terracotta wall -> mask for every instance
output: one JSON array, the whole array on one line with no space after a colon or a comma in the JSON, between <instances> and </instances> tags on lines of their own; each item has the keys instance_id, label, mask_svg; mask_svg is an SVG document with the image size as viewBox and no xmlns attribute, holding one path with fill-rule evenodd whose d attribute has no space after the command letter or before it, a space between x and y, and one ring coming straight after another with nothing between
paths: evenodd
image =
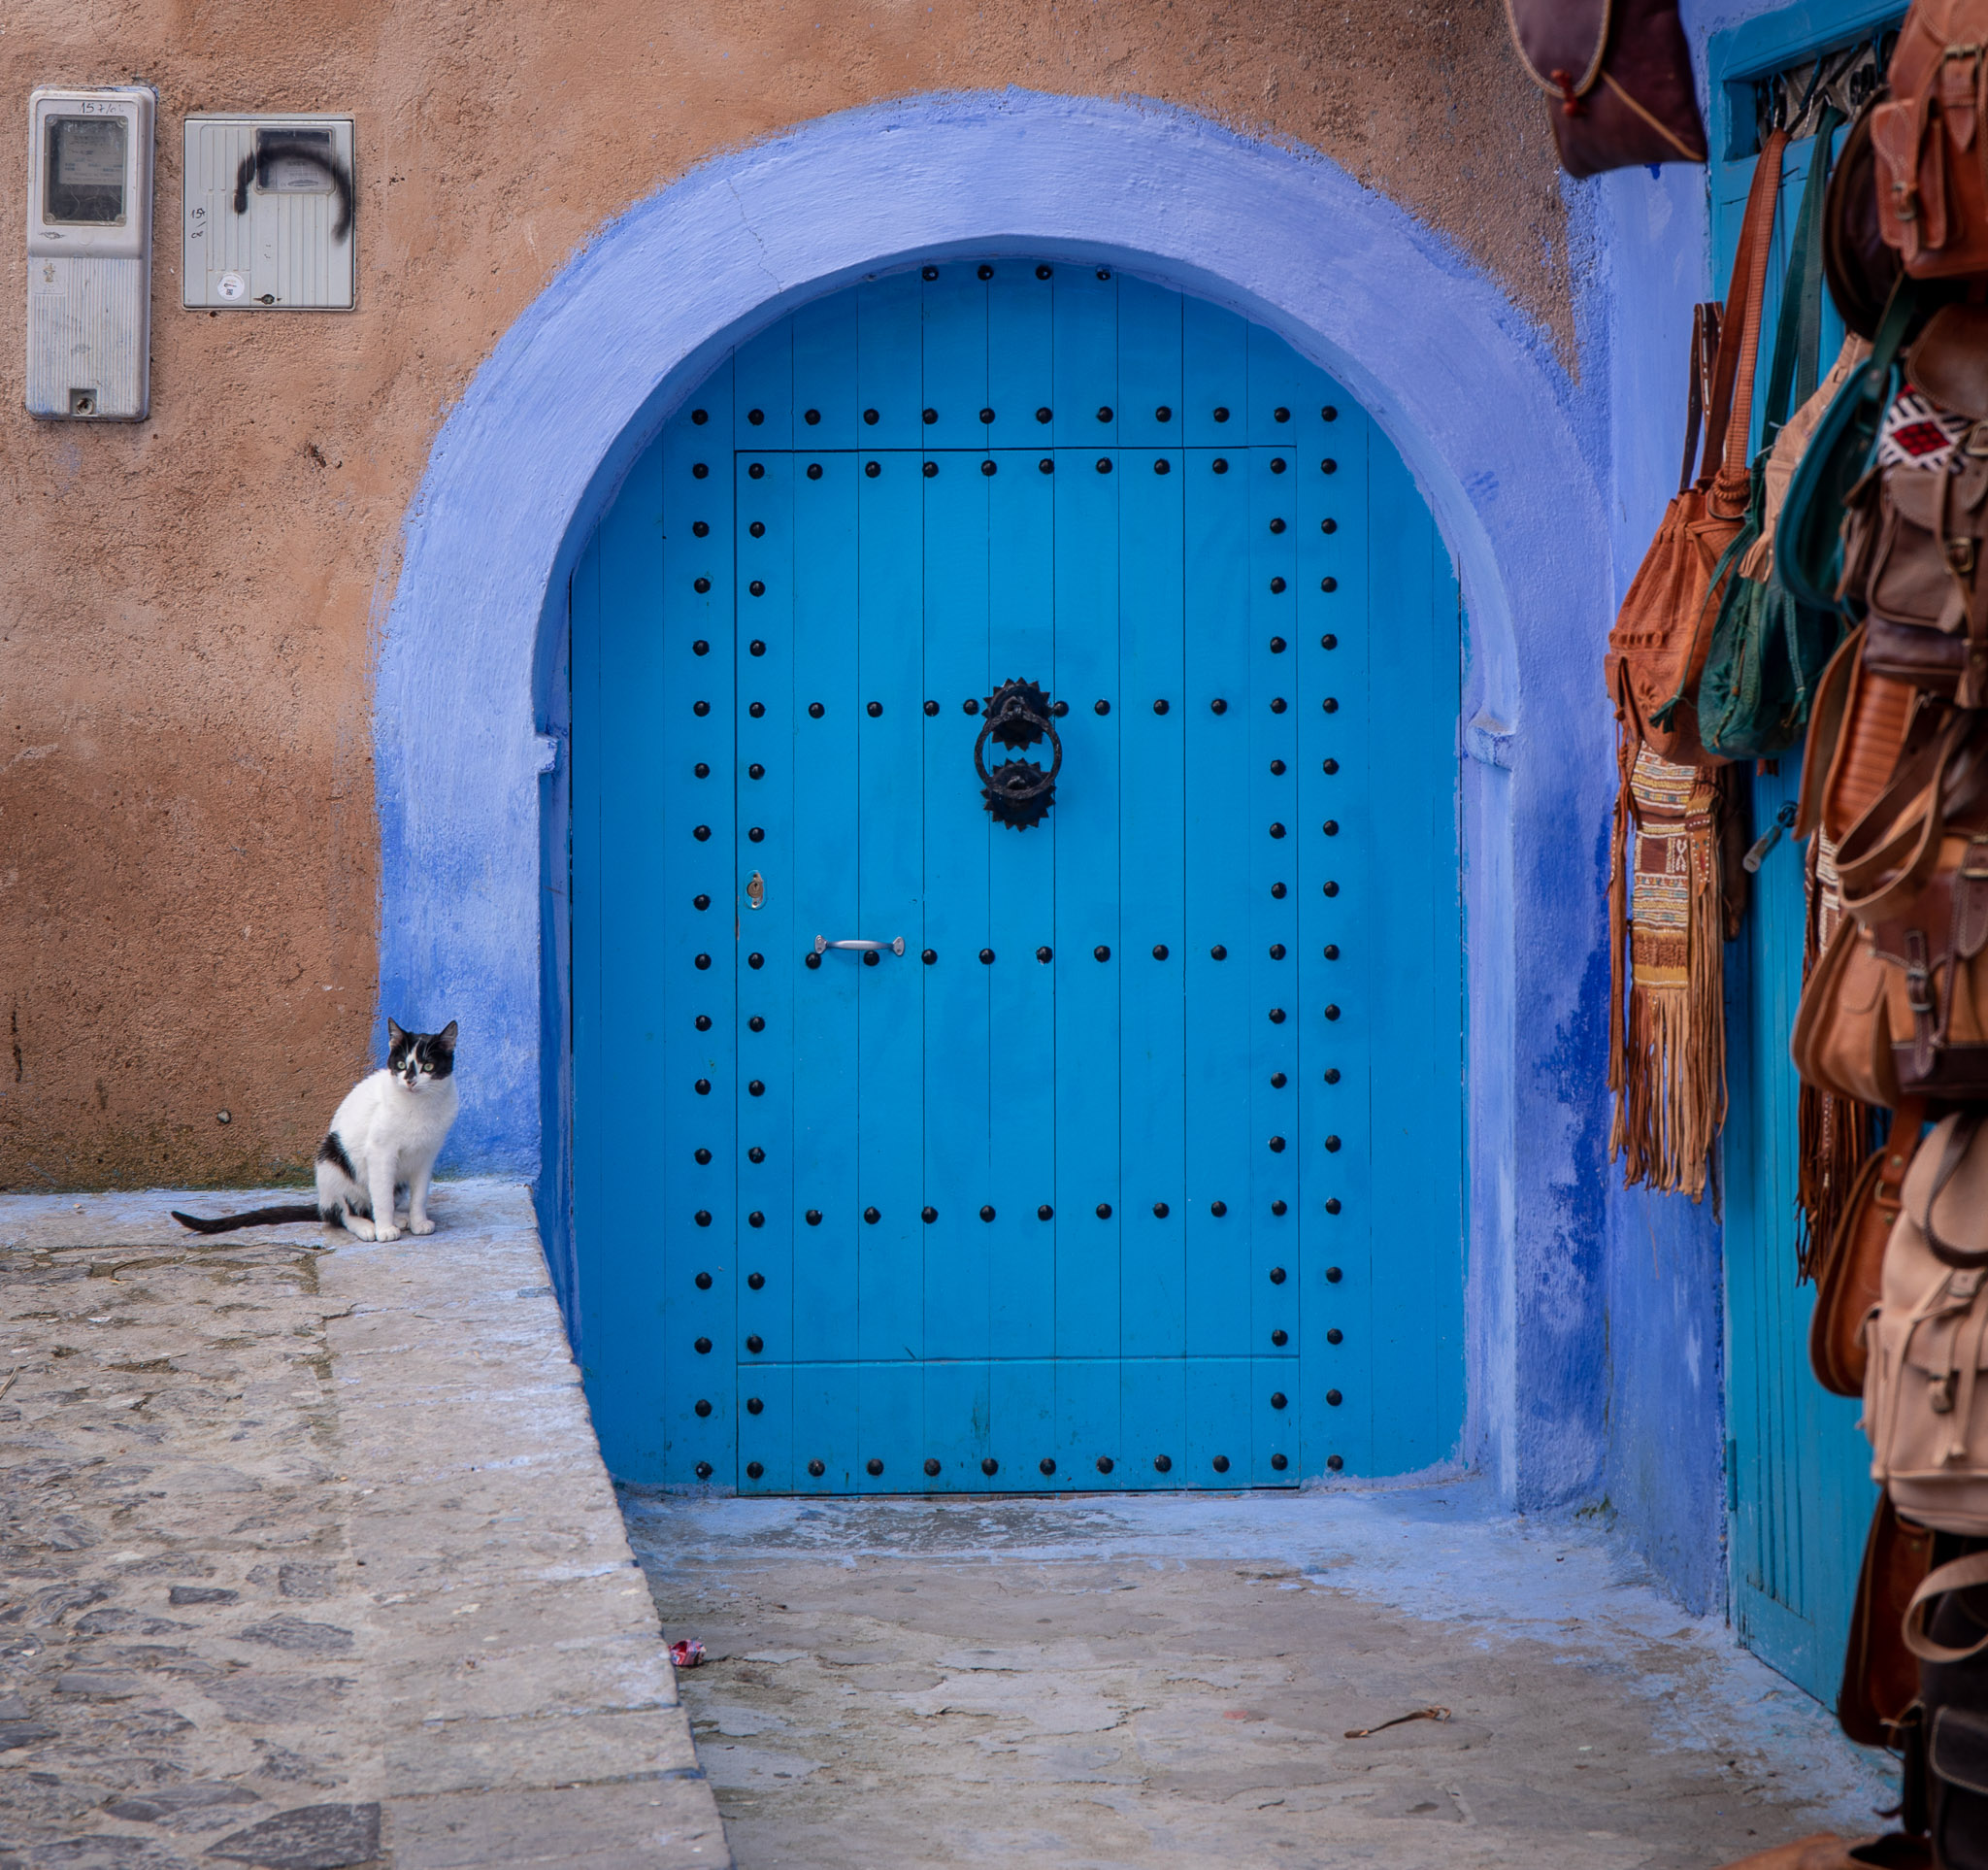
<instances>
[{"instance_id":1,"label":"terracotta wall","mask_svg":"<svg viewBox=\"0 0 1988 1870\"><path fill-rule=\"evenodd\" d=\"M1170 0L701 4L287 0L282 5L15 1L0 38L0 227L14 230L0 253L0 1188L249 1181L303 1174L337 1098L367 1063L375 1015L378 901L369 667L396 574L397 532L441 416L503 331L590 230L705 156L813 116L910 91L1006 86L1159 98L1329 155L1447 234L1571 351L1564 217L1543 109L1508 53L1500 0L1241 1L1208 8ZM33 84L132 82L159 88L151 419L138 425L36 424L22 411L26 96ZM357 121L359 308L349 315L205 314L179 306L180 120L192 110L348 112Z\"/></svg>"}]
</instances>

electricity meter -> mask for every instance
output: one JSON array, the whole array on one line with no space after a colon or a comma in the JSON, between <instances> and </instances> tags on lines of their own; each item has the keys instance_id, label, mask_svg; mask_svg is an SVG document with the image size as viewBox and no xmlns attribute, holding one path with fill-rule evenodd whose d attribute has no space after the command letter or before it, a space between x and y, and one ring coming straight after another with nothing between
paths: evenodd
<instances>
[{"instance_id":1,"label":"electricity meter","mask_svg":"<svg viewBox=\"0 0 1988 1870\"><path fill-rule=\"evenodd\" d=\"M353 122L348 116L203 114L184 119L183 305L212 310L349 310L354 305L354 240Z\"/></svg>"},{"instance_id":2,"label":"electricity meter","mask_svg":"<svg viewBox=\"0 0 1988 1870\"><path fill-rule=\"evenodd\" d=\"M50 418L142 419L149 412L149 326L154 94L148 86L96 89L35 88L30 97L26 407L32 416Z\"/></svg>"}]
</instances>

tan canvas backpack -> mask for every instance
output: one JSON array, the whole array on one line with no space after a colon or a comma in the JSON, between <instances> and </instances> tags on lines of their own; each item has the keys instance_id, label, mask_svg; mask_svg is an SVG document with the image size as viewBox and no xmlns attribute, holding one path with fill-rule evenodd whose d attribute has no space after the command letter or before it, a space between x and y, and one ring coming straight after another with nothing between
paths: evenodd
<instances>
[{"instance_id":1,"label":"tan canvas backpack","mask_svg":"<svg viewBox=\"0 0 1988 1870\"><path fill-rule=\"evenodd\" d=\"M1868 1317L1864 1426L1873 1449L1872 1473L1905 1518L1938 1530L1976 1536L1988 1535L1988 1136L1981 1111L1968 1111L1945 1118L1924 1141L1904 1180L1903 1204L1885 1252L1881 1300Z\"/></svg>"}]
</instances>

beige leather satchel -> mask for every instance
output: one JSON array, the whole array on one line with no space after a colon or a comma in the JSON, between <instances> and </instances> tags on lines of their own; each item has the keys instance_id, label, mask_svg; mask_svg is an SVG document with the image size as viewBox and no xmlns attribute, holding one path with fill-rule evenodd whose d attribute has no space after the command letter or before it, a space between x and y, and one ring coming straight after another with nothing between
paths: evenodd
<instances>
[{"instance_id":1,"label":"beige leather satchel","mask_svg":"<svg viewBox=\"0 0 1988 1870\"><path fill-rule=\"evenodd\" d=\"M1981 1110L1950 1115L1925 1139L1905 1178L1902 1209L1886 1248L1880 1301L1866 1320L1868 1357L1863 1425L1873 1446L1872 1478L1885 1486L1900 1515L1939 1531L1988 1536L1988 1132Z\"/></svg>"}]
</instances>

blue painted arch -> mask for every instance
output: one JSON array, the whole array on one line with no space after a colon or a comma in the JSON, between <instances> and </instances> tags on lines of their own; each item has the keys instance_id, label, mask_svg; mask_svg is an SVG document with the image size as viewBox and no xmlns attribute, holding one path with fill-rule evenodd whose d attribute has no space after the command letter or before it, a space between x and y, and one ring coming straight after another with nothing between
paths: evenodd
<instances>
[{"instance_id":1,"label":"blue painted arch","mask_svg":"<svg viewBox=\"0 0 1988 1870\"><path fill-rule=\"evenodd\" d=\"M586 535L646 441L728 349L804 301L897 265L951 255L1023 253L1112 265L1224 305L1272 328L1357 393L1412 467L1456 558L1470 617L1471 653L1460 737L1469 923L1472 1403L1465 1449L1525 1504L1576 1496L1601 1469L1600 1182L1590 1157L1600 1085L1595 962L1603 952L1595 868L1612 772L1592 671L1613 592L1592 405L1556 357L1549 337L1450 244L1317 154L1254 141L1175 109L1011 92L923 97L827 117L701 167L602 228L504 335L442 427L405 527L402 568L377 667L376 761L382 863L381 996L384 1007L447 1006L464 1020L468 1093L452 1152L458 1165L538 1176L558 1236L563 796L558 757L567 577Z\"/></svg>"}]
</instances>

